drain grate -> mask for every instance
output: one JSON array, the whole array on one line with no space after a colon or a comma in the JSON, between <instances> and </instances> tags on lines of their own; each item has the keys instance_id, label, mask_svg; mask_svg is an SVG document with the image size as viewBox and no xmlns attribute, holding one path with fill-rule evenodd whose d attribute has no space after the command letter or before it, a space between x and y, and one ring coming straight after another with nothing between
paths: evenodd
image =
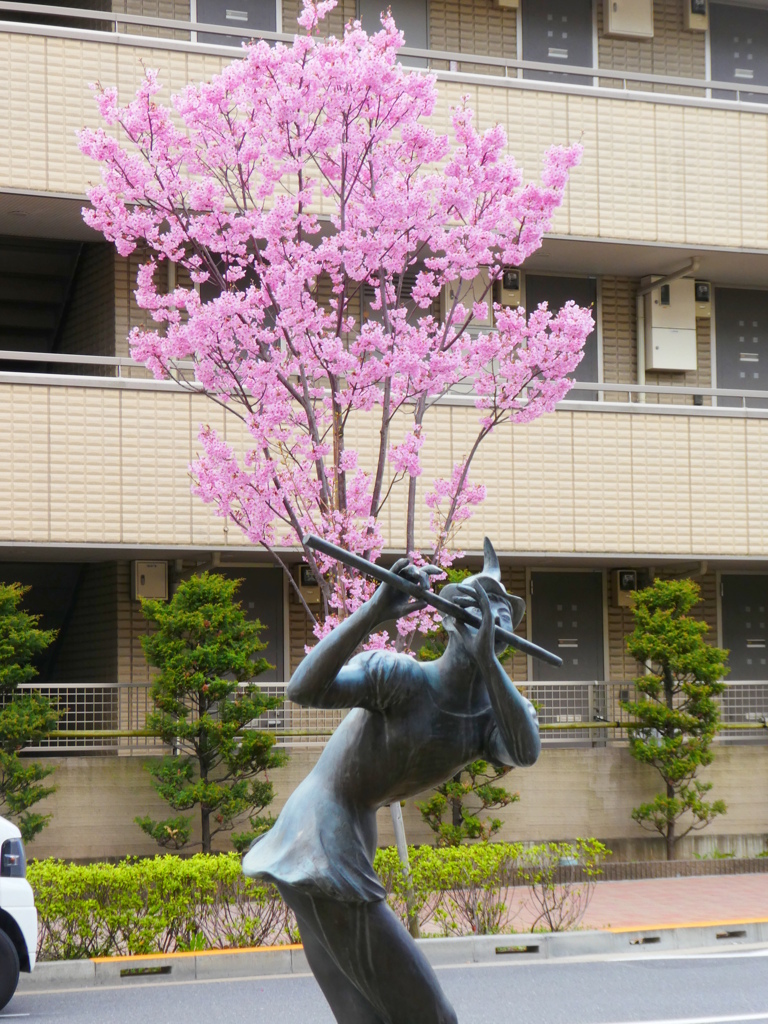
<instances>
[{"instance_id":1,"label":"drain grate","mask_svg":"<svg viewBox=\"0 0 768 1024\"><path fill-rule=\"evenodd\" d=\"M165 975L170 975L172 971L172 965L159 966L141 967L121 969L120 974L121 978L143 977Z\"/></svg>"}]
</instances>

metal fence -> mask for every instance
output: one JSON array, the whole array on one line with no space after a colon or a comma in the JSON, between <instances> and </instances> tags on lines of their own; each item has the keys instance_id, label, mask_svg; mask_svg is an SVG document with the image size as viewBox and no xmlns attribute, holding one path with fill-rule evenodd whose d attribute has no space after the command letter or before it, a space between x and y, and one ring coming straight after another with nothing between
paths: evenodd
<instances>
[{"instance_id":1,"label":"metal fence","mask_svg":"<svg viewBox=\"0 0 768 1024\"><path fill-rule=\"evenodd\" d=\"M152 708L149 682L126 684L31 684L23 689L38 689L51 699L63 713L56 732L27 751L66 754L78 753L157 754L169 753L172 749L146 728L147 717ZM519 690L537 706L544 747L576 747L626 744L631 717L622 705L637 697L633 683L625 681L568 681L560 682L518 682ZM748 681L729 681L720 700L722 728L716 742L730 744L763 744L768 742L768 680ZM322 748L348 711L308 708L286 701L253 721L252 726L273 733L279 747ZM268 683L261 687L266 696L285 698L286 683Z\"/></svg>"},{"instance_id":2,"label":"metal fence","mask_svg":"<svg viewBox=\"0 0 768 1024\"><path fill-rule=\"evenodd\" d=\"M19 689L23 691L40 691L60 713L58 731L73 734L64 738L53 735L26 749L30 752L59 752L78 753L97 752L108 753L117 751L119 738L112 735L99 736L94 733L118 731L120 724L118 686L87 683L63 684L23 684Z\"/></svg>"}]
</instances>

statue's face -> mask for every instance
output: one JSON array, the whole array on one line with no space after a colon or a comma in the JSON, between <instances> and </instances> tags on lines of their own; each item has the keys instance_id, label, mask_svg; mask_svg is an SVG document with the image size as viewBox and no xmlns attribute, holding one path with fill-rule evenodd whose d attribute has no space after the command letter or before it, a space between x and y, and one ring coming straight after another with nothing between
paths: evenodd
<instances>
[{"instance_id":1,"label":"statue's face","mask_svg":"<svg viewBox=\"0 0 768 1024\"><path fill-rule=\"evenodd\" d=\"M502 596L491 591L487 593L495 624L512 633L513 627L511 610L509 604ZM497 655L503 653L507 646L506 642L502 639L497 639L494 645ZM480 610L477 604L473 602L471 605L465 605L478 615ZM477 632L472 626L465 627L473 633Z\"/></svg>"},{"instance_id":2,"label":"statue's face","mask_svg":"<svg viewBox=\"0 0 768 1024\"><path fill-rule=\"evenodd\" d=\"M494 623L511 632L513 628L511 612L508 602L500 596L493 594L489 594L489 599L494 616ZM496 653L500 654L506 649L507 645L504 640L496 639L495 646Z\"/></svg>"}]
</instances>

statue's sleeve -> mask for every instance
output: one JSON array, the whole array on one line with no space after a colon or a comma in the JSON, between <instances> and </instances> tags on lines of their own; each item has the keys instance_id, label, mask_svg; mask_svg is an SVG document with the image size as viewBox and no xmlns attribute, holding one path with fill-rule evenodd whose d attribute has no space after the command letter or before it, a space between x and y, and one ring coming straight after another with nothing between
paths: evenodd
<instances>
[{"instance_id":1,"label":"statue's sleeve","mask_svg":"<svg viewBox=\"0 0 768 1024\"><path fill-rule=\"evenodd\" d=\"M361 707L371 711L381 712L409 698L420 685L424 686L423 671L418 663L408 656L388 651L372 651L357 655L348 662L320 693L312 697L311 706L327 708L350 708Z\"/></svg>"},{"instance_id":2,"label":"statue's sleeve","mask_svg":"<svg viewBox=\"0 0 768 1024\"><path fill-rule=\"evenodd\" d=\"M504 743L499 730L498 725L494 722L488 732L485 745L485 751L487 759L493 764L508 767L516 767L515 763L512 759Z\"/></svg>"}]
</instances>

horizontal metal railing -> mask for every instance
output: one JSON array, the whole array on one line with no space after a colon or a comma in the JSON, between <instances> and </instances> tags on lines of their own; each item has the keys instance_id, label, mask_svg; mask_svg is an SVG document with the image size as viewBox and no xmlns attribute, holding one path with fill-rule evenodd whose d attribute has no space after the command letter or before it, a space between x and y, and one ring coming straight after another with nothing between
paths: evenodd
<instances>
[{"instance_id":1,"label":"horizontal metal railing","mask_svg":"<svg viewBox=\"0 0 768 1024\"><path fill-rule=\"evenodd\" d=\"M24 689L42 691L64 712L58 728L28 751L67 754L90 753L171 753L171 747L164 745L156 733L146 728L147 715L151 709L150 682L113 684L26 684ZM621 704L636 697L632 681L574 681L552 682L519 681L518 688L536 705L544 746L570 747L627 744L632 720ZM720 700L722 722L718 743L768 743L768 680L744 681L729 681ZM348 711L309 708L286 701L279 708L270 710L250 725L273 734L279 746L322 748ZM287 683L268 683L261 687L267 696L284 697Z\"/></svg>"},{"instance_id":2,"label":"horizontal metal railing","mask_svg":"<svg viewBox=\"0 0 768 1024\"><path fill-rule=\"evenodd\" d=\"M485 54L404 47L400 52L404 64L411 58L424 63L441 79L553 91L580 93L586 90L653 102L721 106L743 106L759 111L768 100L768 86L677 76L661 75L595 66L559 64L495 57ZM176 50L192 50L232 57L233 45L227 45L227 39L239 38L291 42L295 33L236 28L189 20L159 18L150 16L0 0L0 31L98 41L106 39L115 44ZM51 24L45 20L53 18L99 25L96 29ZM579 82L536 79L525 75L574 75ZM2 20L3 11L30 16L25 22ZM199 33L222 37L222 43L203 43L198 40ZM459 65L485 69L487 73L469 73ZM713 92L726 93L725 99L712 96Z\"/></svg>"},{"instance_id":3,"label":"horizontal metal railing","mask_svg":"<svg viewBox=\"0 0 768 1024\"><path fill-rule=\"evenodd\" d=\"M750 401L762 401L768 405L768 391L715 388L692 386L637 384L618 382L593 382L575 381L569 395L559 404L567 408L576 404L587 410L655 413L712 416L747 415L760 418L768 416L768 408L748 407ZM179 361L173 368L179 378L168 381L156 380L144 366L128 357L95 356L64 353L0 350L0 363L35 363L44 366L81 366L95 371L87 374L7 370L0 370L0 383L22 383L26 385L97 387L146 390L203 391L190 377L195 367L192 361ZM464 392L447 394L442 400L445 404L474 405L474 396L470 384ZM691 399L693 404L681 404L679 398ZM719 400L739 405L718 405ZM698 399L709 401L710 405L698 404ZM190 373L181 384L181 373ZM585 393L591 393L589 399L579 397ZM592 401L592 394L598 394L598 401ZM624 400L612 397L626 395Z\"/></svg>"}]
</instances>

